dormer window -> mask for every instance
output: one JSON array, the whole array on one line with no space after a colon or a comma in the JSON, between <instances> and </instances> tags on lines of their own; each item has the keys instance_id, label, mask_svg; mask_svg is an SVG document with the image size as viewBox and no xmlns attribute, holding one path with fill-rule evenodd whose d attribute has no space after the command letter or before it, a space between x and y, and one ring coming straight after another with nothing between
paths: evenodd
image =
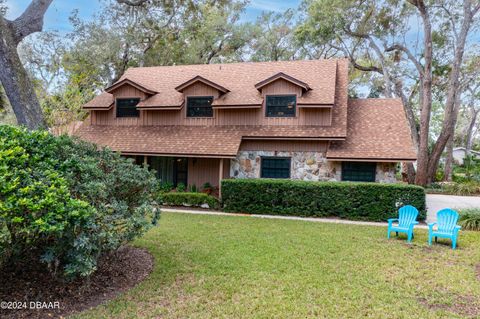
<instances>
[{"instance_id":1,"label":"dormer window","mask_svg":"<svg viewBox=\"0 0 480 319\"><path fill-rule=\"evenodd\" d=\"M127 98L123 99L117 99L116 102L116 116L119 117L139 117L139 111L136 107L140 100L139 98Z\"/></svg>"},{"instance_id":2,"label":"dormer window","mask_svg":"<svg viewBox=\"0 0 480 319\"><path fill-rule=\"evenodd\" d=\"M277 95L273 96L266 96L266 117L295 117L296 113L296 95Z\"/></svg>"},{"instance_id":3,"label":"dormer window","mask_svg":"<svg viewBox=\"0 0 480 319\"><path fill-rule=\"evenodd\" d=\"M187 117L213 117L213 107L212 109L213 96L209 96L203 97L196 96L194 97L187 97Z\"/></svg>"}]
</instances>

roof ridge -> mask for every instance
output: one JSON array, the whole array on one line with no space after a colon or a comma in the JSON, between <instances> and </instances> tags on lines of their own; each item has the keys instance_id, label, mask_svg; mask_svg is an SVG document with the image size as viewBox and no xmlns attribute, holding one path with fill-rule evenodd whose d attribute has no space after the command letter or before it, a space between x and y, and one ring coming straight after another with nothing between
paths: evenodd
<instances>
[{"instance_id":1,"label":"roof ridge","mask_svg":"<svg viewBox=\"0 0 480 319\"><path fill-rule=\"evenodd\" d=\"M250 64L268 64L297 63L326 62L333 63L338 61L342 61L346 58L329 58L327 59L310 59L294 60L272 61L240 61L236 62L216 63L207 64L203 63L193 64L166 65L146 66L130 67L126 70L124 74L129 70L134 69L162 68L173 68L177 67L198 66L204 66L206 67L218 65L227 65Z\"/></svg>"}]
</instances>

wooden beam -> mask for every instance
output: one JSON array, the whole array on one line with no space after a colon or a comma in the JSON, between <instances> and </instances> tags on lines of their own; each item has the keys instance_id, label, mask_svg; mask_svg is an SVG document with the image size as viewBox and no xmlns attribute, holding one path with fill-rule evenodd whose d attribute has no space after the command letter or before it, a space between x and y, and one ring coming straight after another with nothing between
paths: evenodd
<instances>
[{"instance_id":1,"label":"wooden beam","mask_svg":"<svg viewBox=\"0 0 480 319\"><path fill-rule=\"evenodd\" d=\"M221 199L221 184L223 177L223 167L224 163L223 163L224 161L222 157L219 161L220 162L219 167L219 199Z\"/></svg>"}]
</instances>

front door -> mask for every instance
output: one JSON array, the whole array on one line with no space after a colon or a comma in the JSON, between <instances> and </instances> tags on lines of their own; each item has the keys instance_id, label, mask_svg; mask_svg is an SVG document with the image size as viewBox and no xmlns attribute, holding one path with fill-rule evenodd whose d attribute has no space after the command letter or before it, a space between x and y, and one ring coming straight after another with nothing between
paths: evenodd
<instances>
[{"instance_id":1,"label":"front door","mask_svg":"<svg viewBox=\"0 0 480 319\"><path fill-rule=\"evenodd\" d=\"M188 169L188 158L175 158L174 161L174 186L176 186L180 183L183 183L186 187L188 184L187 185Z\"/></svg>"}]
</instances>

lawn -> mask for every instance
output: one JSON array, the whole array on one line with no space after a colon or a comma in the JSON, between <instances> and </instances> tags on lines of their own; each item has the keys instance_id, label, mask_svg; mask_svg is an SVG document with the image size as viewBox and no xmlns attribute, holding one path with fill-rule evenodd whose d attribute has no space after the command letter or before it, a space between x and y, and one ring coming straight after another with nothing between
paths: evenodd
<instances>
[{"instance_id":1,"label":"lawn","mask_svg":"<svg viewBox=\"0 0 480 319\"><path fill-rule=\"evenodd\" d=\"M246 217L194 215L171 213L164 213L158 227L151 230L134 245L147 248L155 258L154 271L144 282L110 302L76 316L80 318L114 317L119 318L299 318L311 317L320 318L459 318L480 316L480 281L475 269L480 262L480 233L464 232L460 233L459 248L453 252L445 243L428 248L426 230L417 230L413 245L407 244L404 239L386 240L386 228L381 227L315 223L299 221L262 219Z\"/></svg>"}]
</instances>

